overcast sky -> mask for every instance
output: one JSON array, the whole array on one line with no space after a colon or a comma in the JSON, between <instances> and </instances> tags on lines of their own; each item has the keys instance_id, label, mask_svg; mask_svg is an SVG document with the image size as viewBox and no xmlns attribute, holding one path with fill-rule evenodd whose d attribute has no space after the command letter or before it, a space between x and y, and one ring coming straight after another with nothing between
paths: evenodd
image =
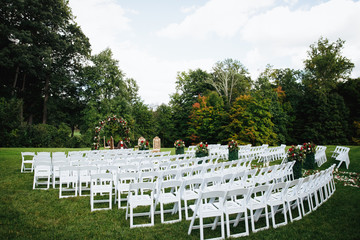
<instances>
[{"instance_id":1,"label":"overcast sky","mask_svg":"<svg viewBox=\"0 0 360 240\"><path fill-rule=\"evenodd\" d=\"M340 38L346 41L343 55L349 58L356 66L351 77L360 77L360 2L351 0L224 0L70 0L70 6L77 22L90 40L93 56L109 47L113 52L114 58L119 60L119 66L128 78L134 78L140 87L139 94L146 104L153 105L168 104L169 95L174 93L177 72L200 68L209 72L216 62L231 58L238 60L246 67L254 80L270 63L275 68L284 68L303 69L303 61L306 59L310 44L315 43L322 36L333 42Z\"/></svg>"}]
</instances>

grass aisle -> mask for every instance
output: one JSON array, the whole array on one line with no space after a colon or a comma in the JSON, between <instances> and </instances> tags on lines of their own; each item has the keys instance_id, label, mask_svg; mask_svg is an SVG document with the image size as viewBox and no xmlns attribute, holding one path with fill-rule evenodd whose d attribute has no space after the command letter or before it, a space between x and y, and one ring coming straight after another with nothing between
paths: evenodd
<instances>
[{"instance_id":1,"label":"grass aisle","mask_svg":"<svg viewBox=\"0 0 360 240\"><path fill-rule=\"evenodd\" d=\"M156 214L154 227L129 229L129 221L125 220L125 210L118 210L115 205L111 211L90 212L90 202L89 197L80 197L64 199L58 199L58 190L51 189L47 191L37 190L32 190L33 173L20 173L21 158L20 153L24 151L65 151L65 149L46 149L0 148L0 239L7 239L199 239L199 231L193 231L192 235L188 237L187 232L190 222L184 220L179 223L165 225L160 223L160 217ZM334 195L314 212L298 221L276 229L271 228L240 239L280 239L289 240L294 239L305 240L324 239L328 240L335 239L360 239L360 188L345 186L340 182L335 185L337 189ZM351 147L350 154L350 167L348 171L342 166L341 171L360 173L360 147ZM335 162L330 156L334 146L327 146L328 160L320 169L325 169ZM206 234L219 235L220 227L213 232L207 229Z\"/></svg>"}]
</instances>

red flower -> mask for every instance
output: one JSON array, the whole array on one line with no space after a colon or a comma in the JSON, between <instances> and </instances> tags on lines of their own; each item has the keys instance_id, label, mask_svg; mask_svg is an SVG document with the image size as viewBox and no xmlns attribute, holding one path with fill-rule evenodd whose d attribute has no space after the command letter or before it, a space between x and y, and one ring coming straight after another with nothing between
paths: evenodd
<instances>
[{"instance_id":1,"label":"red flower","mask_svg":"<svg viewBox=\"0 0 360 240\"><path fill-rule=\"evenodd\" d=\"M201 145L200 143L200 147L203 147L202 143Z\"/></svg>"}]
</instances>

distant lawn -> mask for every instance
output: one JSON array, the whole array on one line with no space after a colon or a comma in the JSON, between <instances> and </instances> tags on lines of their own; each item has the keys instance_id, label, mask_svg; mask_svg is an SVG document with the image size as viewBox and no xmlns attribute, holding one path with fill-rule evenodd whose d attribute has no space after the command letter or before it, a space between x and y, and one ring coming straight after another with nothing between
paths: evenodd
<instances>
[{"instance_id":1,"label":"distant lawn","mask_svg":"<svg viewBox=\"0 0 360 240\"><path fill-rule=\"evenodd\" d=\"M187 233L190 222L184 220L178 223L165 225L160 223L160 216L156 214L154 227L129 229L129 220L125 220L125 210L119 210L114 205L112 210L106 211L90 212L90 202L89 197L80 197L64 199L58 199L58 190L51 189L47 191L37 190L32 190L33 173L20 173L21 158L20 153L24 151L68 151L81 149L11 148L0 148L0 167L1 171L0 184L0 239L140 239L199 239L199 231L195 229L189 237ZM328 240L337 239L360 239L360 192L359 188L344 186L337 184L335 194L314 212L298 221L276 229L271 228L257 233L250 232L250 236L240 239L277 239L290 240L294 239L305 240L324 239ZM360 146L351 147L350 154L350 167L347 171L343 164L340 171L360 172ZM328 160L320 169L325 169L335 162L330 156L336 146L328 146L327 152ZM215 229L214 236L219 236L220 228ZM207 236L214 233L210 230L206 230ZM171 150L174 154L173 147L161 151Z\"/></svg>"}]
</instances>

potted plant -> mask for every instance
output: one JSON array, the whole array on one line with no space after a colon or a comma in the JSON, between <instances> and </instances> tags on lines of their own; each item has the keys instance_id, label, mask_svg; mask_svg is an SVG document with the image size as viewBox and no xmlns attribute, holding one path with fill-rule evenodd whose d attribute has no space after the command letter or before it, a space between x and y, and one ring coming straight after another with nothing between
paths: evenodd
<instances>
[{"instance_id":1,"label":"potted plant","mask_svg":"<svg viewBox=\"0 0 360 240\"><path fill-rule=\"evenodd\" d=\"M305 155L304 168L307 169L314 169L315 167L315 155L316 149L315 151L316 146L315 144L308 142L310 143L304 143L303 146L303 151Z\"/></svg>"},{"instance_id":2,"label":"potted plant","mask_svg":"<svg viewBox=\"0 0 360 240\"><path fill-rule=\"evenodd\" d=\"M176 140L174 144L175 150L176 155L180 154L184 154L184 152L185 144L183 140Z\"/></svg>"},{"instance_id":3,"label":"potted plant","mask_svg":"<svg viewBox=\"0 0 360 240\"><path fill-rule=\"evenodd\" d=\"M197 145L196 149L195 154L196 157L203 157L208 156L208 144L206 143L201 142Z\"/></svg>"},{"instance_id":4,"label":"potted plant","mask_svg":"<svg viewBox=\"0 0 360 240\"><path fill-rule=\"evenodd\" d=\"M144 142L146 141L141 141L139 148L139 150L149 150L149 142L148 141Z\"/></svg>"},{"instance_id":5,"label":"potted plant","mask_svg":"<svg viewBox=\"0 0 360 240\"><path fill-rule=\"evenodd\" d=\"M233 140L228 143L228 160L230 161L239 159L238 158L238 154L239 150L238 143L235 141Z\"/></svg>"},{"instance_id":6,"label":"potted plant","mask_svg":"<svg viewBox=\"0 0 360 240\"><path fill-rule=\"evenodd\" d=\"M294 146L294 145L288 150L287 157L288 161L295 161L295 163L293 167L293 170L294 178L297 179L302 177L302 167L304 159L304 154L302 148L303 147L299 148L298 146Z\"/></svg>"}]
</instances>

